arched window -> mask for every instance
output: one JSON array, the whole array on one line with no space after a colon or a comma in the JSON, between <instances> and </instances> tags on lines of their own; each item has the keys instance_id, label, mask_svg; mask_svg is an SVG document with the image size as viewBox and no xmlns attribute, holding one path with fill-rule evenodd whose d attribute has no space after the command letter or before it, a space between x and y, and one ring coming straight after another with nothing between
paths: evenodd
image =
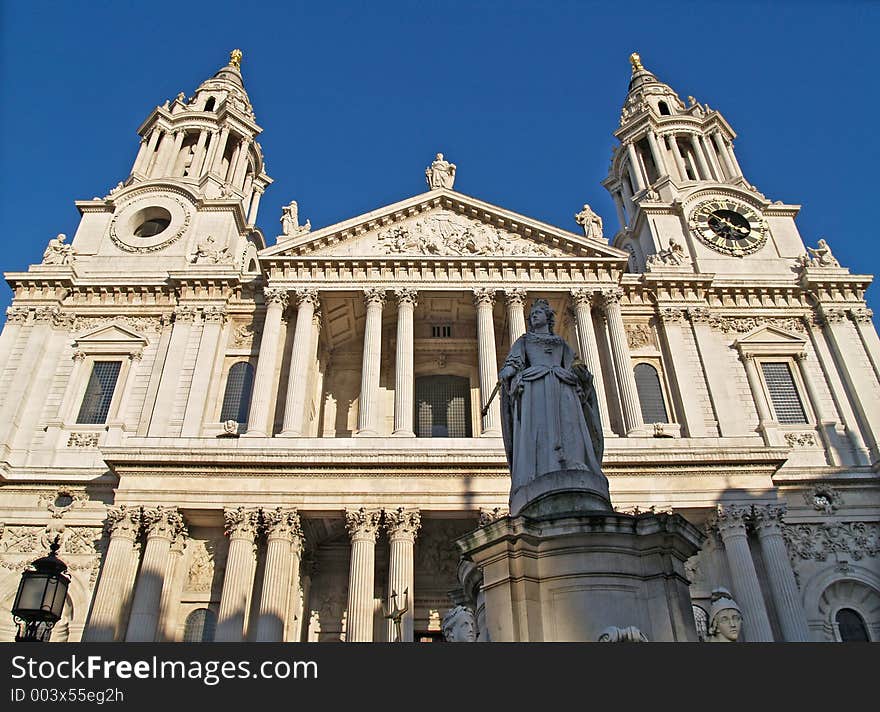
<instances>
[{"instance_id":1,"label":"arched window","mask_svg":"<svg viewBox=\"0 0 880 712\"><path fill-rule=\"evenodd\" d=\"M634 373L638 395L640 400L643 422L648 423L669 423L661 386L657 371L651 364L641 363L635 366Z\"/></svg>"},{"instance_id":2,"label":"arched window","mask_svg":"<svg viewBox=\"0 0 880 712\"><path fill-rule=\"evenodd\" d=\"M415 428L417 437L472 437L469 379L455 376L423 376L415 379Z\"/></svg>"},{"instance_id":3,"label":"arched window","mask_svg":"<svg viewBox=\"0 0 880 712\"><path fill-rule=\"evenodd\" d=\"M859 613L850 608L841 608L836 614L835 619L838 629L841 642L869 642L870 640L865 623Z\"/></svg>"},{"instance_id":4,"label":"arched window","mask_svg":"<svg viewBox=\"0 0 880 712\"><path fill-rule=\"evenodd\" d=\"M254 376L254 370L252 365L246 361L242 361L235 364L230 368L227 379L220 419L221 423L231 420L241 423L247 422L249 408L251 399Z\"/></svg>"},{"instance_id":5,"label":"arched window","mask_svg":"<svg viewBox=\"0 0 880 712\"><path fill-rule=\"evenodd\" d=\"M211 97L207 101L204 108L204 111L213 111L215 107L216 102L215 98Z\"/></svg>"},{"instance_id":6,"label":"arched window","mask_svg":"<svg viewBox=\"0 0 880 712\"><path fill-rule=\"evenodd\" d=\"M216 628L216 616L213 612L206 608L201 608L193 611L188 615L185 622L184 637L184 642L213 642Z\"/></svg>"},{"instance_id":7,"label":"arched window","mask_svg":"<svg viewBox=\"0 0 880 712\"><path fill-rule=\"evenodd\" d=\"M668 105L665 101L658 101L658 107L660 115L671 115Z\"/></svg>"}]
</instances>

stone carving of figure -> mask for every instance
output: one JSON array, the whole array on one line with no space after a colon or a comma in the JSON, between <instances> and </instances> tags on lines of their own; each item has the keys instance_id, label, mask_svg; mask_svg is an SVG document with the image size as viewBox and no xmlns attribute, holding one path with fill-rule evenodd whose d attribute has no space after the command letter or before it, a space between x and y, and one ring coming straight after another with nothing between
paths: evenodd
<instances>
[{"instance_id":1,"label":"stone carving of figure","mask_svg":"<svg viewBox=\"0 0 880 712\"><path fill-rule=\"evenodd\" d=\"M742 613L739 607L728 590L724 588L717 588L712 591L709 618L707 642L716 642L720 643L737 642L742 628Z\"/></svg>"},{"instance_id":2,"label":"stone carving of figure","mask_svg":"<svg viewBox=\"0 0 880 712\"><path fill-rule=\"evenodd\" d=\"M280 219L282 227L282 234L286 236L294 236L309 232L311 228L310 220L307 220L305 224L300 226L298 222L298 205L295 200L286 206L282 206L282 216Z\"/></svg>"},{"instance_id":3,"label":"stone carving of figure","mask_svg":"<svg viewBox=\"0 0 880 712\"><path fill-rule=\"evenodd\" d=\"M458 605L446 612L443 618L441 628L446 642L476 642L477 630L475 616L472 610L462 605Z\"/></svg>"},{"instance_id":4,"label":"stone carving of figure","mask_svg":"<svg viewBox=\"0 0 880 712\"><path fill-rule=\"evenodd\" d=\"M674 238L670 238L669 247L649 256L646 262L646 268L648 272L655 268L661 266L679 267L685 265L689 258L681 244L677 242Z\"/></svg>"},{"instance_id":5,"label":"stone carving of figure","mask_svg":"<svg viewBox=\"0 0 880 712\"><path fill-rule=\"evenodd\" d=\"M429 189L444 188L452 189L455 179L456 165L444 160L443 153L437 153L435 159L425 172Z\"/></svg>"},{"instance_id":6,"label":"stone carving of figure","mask_svg":"<svg viewBox=\"0 0 880 712\"><path fill-rule=\"evenodd\" d=\"M227 260L228 254L228 247L221 250L217 249L215 240L210 234L198 240L196 251L192 259L192 263L201 263L218 264Z\"/></svg>"},{"instance_id":7,"label":"stone carving of figure","mask_svg":"<svg viewBox=\"0 0 880 712\"><path fill-rule=\"evenodd\" d=\"M623 628L611 626L602 631L598 638L598 642L622 643L637 642L649 642L647 637L635 626L630 626Z\"/></svg>"},{"instance_id":8,"label":"stone carving of figure","mask_svg":"<svg viewBox=\"0 0 880 712\"><path fill-rule=\"evenodd\" d=\"M54 238L50 239L43 255L43 264L60 265L67 265L72 263L75 255L71 245L65 244L66 236L64 233L60 233Z\"/></svg>"},{"instance_id":9,"label":"stone carving of figure","mask_svg":"<svg viewBox=\"0 0 880 712\"><path fill-rule=\"evenodd\" d=\"M582 226L586 237L604 241L603 232L603 225L602 218L592 210L588 204L584 204L583 209L575 215L575 220L577 224Z\"/></svg>"},{"instance_id":10,"label":"stone carving of figure","mask_svg":"<svg viewBox=\"0 0 880 712\"><path fill-rule=\"evenodd\" d=\"M818 241L817 248L813 248L807 247L808 252L811 257L805 256L808 261L810 266L827 267L840 267L838 260L834 257L826 240L821 237Z\"/></svg>"},{"instance_id":11,"label":"stone carving of figure","mask_svg":"<svg viewBox=\"0 0 880 712\"><path fill-rule=\"evenodd\" d=\"M572 349L561 337L553 333L555 313L545 299L539 299L534 302L529 315L528 331L514 343L499 374L501 401L502 432L512 481L511 492L548 473L569 470L587 470L604 480L601 468L604 440L592 374L576 358Z\"/></svg>"}]
</instances>

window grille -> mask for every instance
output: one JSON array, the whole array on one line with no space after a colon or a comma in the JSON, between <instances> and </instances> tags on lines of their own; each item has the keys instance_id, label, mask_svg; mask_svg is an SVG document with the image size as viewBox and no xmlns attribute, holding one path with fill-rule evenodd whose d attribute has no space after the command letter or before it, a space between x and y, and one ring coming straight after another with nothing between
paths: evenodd
<instances>
[{"instance_id":1,"label":"window grille","mask_svg":"<svg viewBox=\"0 0 880 712\"><path fill-rule=\"evenodd\" d=\"M249 362L238 362L231 367L228 373L220 419L221 423L231 420L241 423L247 422L252 392L254 377L254 368Z\"/></svg>"},{"instance_id":2,"label":"window grille","mask_svg":"<svg viewBox=\"0 0 880 712\"><path fill-rule=\"evenodd\" d=\"M657 371L651 364L641 363L635 366L634 373L641 409L643 421L647 423L669 423L661 385Z\"/></svg>"},{"instance_id":3,"label":"window grille","mask_svg":"<svg viewBox=\"0 0 880 712\"><path fill-rule=\"evenodd\" d=\"M761 362L762 370L776 416L776 420L782 424L802 424L807 423L807 418L788 363L782 362Z\"/></svg>"},{"instance_id":4,"label":"window grille","mask_svg":"<svg viewBox=\"0 0 880 712\"><path fill-rule=\"evenodd\" d=\"M417 437L472 437L469 378L449 376L426 376L415 379L415 421Z\"/></svg>"},{"instance_id":5,"label":"window grille","mask_svg":"<svg viewBox=\"0 0 880 712\"><path fill-rule=\"evenodd\" d=\"M213 642L216 628L216 615L208 609L204 608L200 608L193 611L188 615L185 622L184 637L184 642Z\"/></svg>"},{"instance_id":6,"label":"window grille","mask_svg":"<svg viewBox=\"0 0 880 712\"><path fill-rule=\"evenodd\" d=\"M79 424L105 424L121 366L121 361L95 361L86 389L76 421Z\"/></svg>"},{"instance_id":7,"label":"window grille","mask_svg":"<svg viewBox=\"0 0 880 712\"><path fill-rule=\"evenodd\" d=\"M451 338L452 334L452 329L451 325L432 325L432 338Z\"/></svg>"}]
</instances>

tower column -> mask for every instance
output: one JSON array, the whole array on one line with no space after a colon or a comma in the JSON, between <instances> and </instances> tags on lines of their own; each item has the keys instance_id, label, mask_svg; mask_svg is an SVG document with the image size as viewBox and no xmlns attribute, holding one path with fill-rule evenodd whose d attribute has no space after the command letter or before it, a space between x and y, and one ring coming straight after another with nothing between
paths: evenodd
<instances>
[{"instance_id":1,"label":"tower column","mask_svg":"<svg viewBox=\"0 0 880 712\"><path fill-rule=\"evenodd\" d=\"M219 176L222 166L222 161L229 136L229 129L227 126L223 126L220 131L219 139L216 143L216 148L213 155L213 159L211 167L211 171Z\"/></svg>"},{"instance_id":2,"label":"tower column","mask_svg":"<svg viewBox=\"0 0 880 712\"><path fill-rule=\"evenodd\" d=\"M727 142L722 136L721 140L732 167L734 170L734 176L741 177L743 174L736 158L735 152L732 143Z\"/></svg>"},{"instance_id":3,"label":"tower column","mask_svg":"<svg viewBox=\"0 0 880 712\"><path fill-rule=\"evenodd\" d=\"M199 134L192 163L190 167L190 176L194 177L198 177L202 175L204 165L206 156L206 143L209 132L207 129L202 129Z\"/></svg>"},{"instance_id":4,"label":"tower column","mask_svg":"<svg viewBox=\"0 0 880 712\"><path fill-rule=\"evenodd\" d=\"M116 640L122 629L120 619L127 594L126 588L131 579L133 569L137 564L135 557L135 544L141 525L141 508L122 505L108 509L106 523L110 538L100 577L94 597L91 613L83 638L84 642L111 642Z\"/></svg>"},{"instance_id":5,"label":"tower column","mask_svg":"<svg viewBox=\"0 0 880 712\"><path fill-rule=\"evenodd\" d=\"M243 638L252 591L255 565L255 540L258 530L260 518L260 509L241 507L224 511L225 533L230 538L215 639L216 642L241 642Z\"/></svg>"},{"instance_id":6,"label":"tower column","mask_svg":"<svg viewBox=\"0 0 880 712\"><path fill-rule=\"evenodd\" d=\"M385 290L380 288L364 289L366 313L362 366L361 392L359 397L358 430L357 435L372 436L377 435L381 357L382 321L382 313L385 300Z\"/></svg>"},{"instance_id":7,"label":"tower column","mask_svg":"<svg viewBox=\"0 0 880 712\"><path fill-rule=\"evenodd\" d=\"M297 306L297 316L292 348L286 398L282 436L289 437L303 436L306 396L311 367L310 358L312 350L312 321L319 303L318 290L308 288L295 290L294 295Z\"/></svg>"},{"instance_id":8,"label":"tower column","mask_svg":"<svg viewBox=\"0 0 880 712\"><path fill-rule=\"evenodd\" d=\"M277 367L282 315L288 303L288 292L283 289L266 287L263 292L266 305L266 311L255 378L252 393L252 397L249 414L247 436L258 437L272 436L272 414L270 410L272 399L272 388L275 382L275 372Z\"/></svg>"},{"instance_id":9,"label":"tower column","mask_svg":"<svg viewBox=\"0 0 880 712\"><path fill-rule=\"evenodd\" d=\"M474 289L474 298L477 314L478 357L479 361L480 397L481 407L485 407L498 380L498 370L494 328L493 311L495 289ZM499 399L495 398L491 404L486 414L482 419L482 436L489 437L497 437L501 436L500 423L500 408Z\"/></svg>"},{"instance_id":10,"label":"tower column","mask_svg":"<svg viewBox=\"0 0 880 712\"><path fill-rule=\"evenodd\" d=\"M161 131L155 126L150 133L147 139L145 148L142 144L142 151L139 155L136 161L132 172L143 175L147 174L159 140L161 136Z\"/></svg>"},{"instance_id":11,"label":"tower column","mask_svg":"<svg viewBox=\"0 0 880 712\"><path fill-rule=\"evenodd\" d=\"M259 203L264 191L261 187L255 185L254 188L250 205L247 218L248 225L255 225L258 212Z\"/></svg>"},{"instance_id":12,"label":"tower column","mask_svg":"<svg viewBox=\"0 0 880 712\"><path fill-rule=\"evenodd\" d=\"M718 131L713 131L710 135L710 141L714 144L716 151L724 170L725 178L731 178L735 176L736 172L731 163L722 138Z\"/></svg>"},{"instance_id":13,"label":"tower column","mask_svg":"<svg viewBox=\"0 0 880 712\"><path fill-rule=\"evenodd\" d=\"M414 638L413 611L415 598L414 593L414 542L420 527L420 511L413 509L406 509L401 507L394 510L386 510L384 515L386 528L388 533L390 551L388 581L388 601L387 610L390 615L396 606L402 606L405 601L408 607L400 620L401 637L400 642L413 642ZM396 629L393 621L388 619L387 642L396 642ZM397 598L392 597L396 592Z\"/></svg>"},{"instance_id":14,"label":"tower column","mask_svg":"<svg viewBox=\"0 0 880 712\"><path fill-rule=\"evenodd\" d=\"M351 538L351 552L348 597L346 642L372 642L373 634L374 610L375 545L381 514L381 510L361 508L357 510L349 510L345 511L346 527Z\"/></svg>"},{"instance_id":15,"label":"tower column","mask_svg":"<svg viewBox=\"0 0 880 712\"><path fill-rule=\"evenodd\" d=\"M299 516L296 509L286 509L279 507L273 510L262 510L267 539L266 558L256 637L257 642L282 642L289 605L289 597L297 592L299 563L302 546L302 532Z\"/></svg>"},{"instance_id":16,"label":"tower column","mask_svg":"<svg viewBox=\"0 0 880 712\"><path fill-rule=\"evenodd\" d=\"M620 190L617 190L612 193L612 197L614 201L617 214L621 227L625 227L627 223L625 210Z\"/></svg>"},{"instance_id":17,"label":"tower column","mask_svg":"<svg viewBox=\"0 0 880 712\"><path fill-rule=\"evenodd\" d=\"M175 507L160 507L143 510L143 520L147 536L143 559L137 579L126 638L129 642L155 642L157 635L162 594L169 562L172 541L185 530L183 519Z\"/></svg>"},{"instance_id":18,"label":"tower column","mask_svg":"<svg viewBox=\"0 0 880 712\"><path fill-rule=\"evenodd\" d=\"M183 141L185 137L185 131L181 129L174 132L174 136L173 145L170 151L165 158L161 170L160 176L171 176L177 159L180 153Z\"/></svg>"},{"instance_id":19,"label":"tower column","mask_svg":"<svg viewBox=\"0 0 880 712\"><path fill-rule=\"evenodd\" d=\"M132 168L132 173L134 174L139 172L140 167L144 161L148 151L148 139L146 136L141 138L138 152Z\"/></svg>"},{"instance_id":20,"label":"tower column","mask_svg":"<svg viewBox=\"0 0 880 712\"><path fill-rule=\"evenodd\" d=\"M586 289L573 289L570 293L574 303L578 334L580 344L581 358L593 376L593 381L599 405L602 422L602 426L605 437L613 436L605 391L604 380L592 316L592 309L593 291Z\"/></svg>"},{"instance_id":21,"label":"tower column","mask_svg":"<svg viewBox=\"0 0 880 712\"><path fill-rule=\"evenodd\" d=\"M234 174L232 179L234 184L238 187L243 188L244 179L248 165L248 156L251 140L249 137L243 137L240 143L238 155Z\"/></svg>"},{"instance_id":22,"label":"tower column","mask_svg":"<svg viewBox=\"0 0 880 712\"><path fill-rule=\"evenodd\" d=\"M637 155L636 149L632 143L628 143L626 147L627 153L629 160L630 176L633 183L634 190L638 192L646 187L646 183L642 173L641 165Z\"/></svg>"},{"instance_id":23,"label":"tower column","mask_svg":"<svg viewBox=\"0 0 880 712\"><path fill-rule=\"evenodd\" d=\"M782 533L782 519L785 512L785 507L769 505L755 508L754 513L754 522L767 572L775 608L785 642L807 642L809 638L806 616L802 606L797 584Z\"/></svg>"},{"instance_id":24,"label":"tower column","mask_svg":"<svg viewBox=\"0 0 880 712\"><path fill-rule=\"evenodd\" d=\"M687 181L688 177L684 161L675 134L667 134L665 137L675 164L681 181Z\"/></svg>"},{"instance_id":25,"label":"tower column","mask_svg":"<svg viewBox=\"0 0 880 712\"><path fill-rule=\"evenodd\" d=\"M694 134L690 134L690 139L692 151L698 165L700 173L699 178L705 180L712 180L712 174L706 161L706 159L699 139L700 137Z\"/></svg>"},{"instance_id":26,"label":"tower column","mask_svg":"<svg viewBox=\"0 0 880 712\"><path fill-rule=\"evenodd\" d=\"M602 290L600 298L604 307L607 320L611 349L618 381L623 419L628 434L641 430L644 426L638 394L625 330L620 305L622 290L618 288Z\"/></svg>"},{"instance_id":27,"label":"tower column","mask_svg":"<svg viewBox=\"0 0 880 712\"><path fill-rule=\"evenodd\" d=\"M650 130L647 133L648 142L654 162L660 176L669 174L670 172L668 168L666 159L658 143L656 134Z\"/></svg>"},{"instance_id":28,"label":"tower column","mask_svg":"<svg viewBox=\"0 0 880 712\"><path fill-rule=\"evenodd\" d=\"M724 177L714 150L711 140L704 135L700 135L698 138L708 162L717 180L721 181Z\"/></svg>"},{"instance_id":29,"label":"tower column","mask_svg":"<svg viewBox=\"0 0 880 712\"><path fill-rule=\"evenodd\" d=\"M398 309L396 354L395 367L394 423L393 436L414 437L413 421L414 405L414 335L413 331L414 311L417 304L417 290L399 289L395 291Z\"/></svg>"},{"instance_id":30,"label":"tower column","mask_svg":"<svg viewBox=\"0 0 880 712\"><path fill-rule=\"evenodd\" d=\"M732 579L732 583L736 599L743 607L744 628L749 642L773 642L773 636L759 582L747 539L746 523L747 511L744 507L734 506L719 506L716 519L716 524L721 536Z\"/></svg>"},{"instance_id":31,"label":"tower column","mask_svg":"<svg viewBox=\"0 0 880 712\"><path fill-rule=\"evenodd\" d=\"M624 200L624 206L627 219L625 222L625 226L629 224L632 217L635 211L635 207L633 201L633 194L629 184L622 177L621 182L621 190Z\"/></svg>"}]
</instances>

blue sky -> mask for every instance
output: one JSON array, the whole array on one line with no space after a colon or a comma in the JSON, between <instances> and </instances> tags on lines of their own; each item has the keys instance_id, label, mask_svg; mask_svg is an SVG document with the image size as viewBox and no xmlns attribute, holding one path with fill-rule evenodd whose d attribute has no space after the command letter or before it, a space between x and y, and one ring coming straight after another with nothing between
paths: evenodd
<instances>
[{"instance_id":1,"label":"blue sky","mask_svg":"<svg viewBox=\"0 0 880 712\"><path fill-rule=\"evenodd\" d=\"M854 272L880 273L880 254L875 247L878 161L876 37L880 24L880 3L731 2L363 2L54 2L2 0L0 22L0 228L3 238L2 270L20 270L40 260L46 241L60 231L72 236L79 221L73 201L103 194L128 175L138 144L136 129L154 106L194 88L226 62L230 48L244 51L243 74L260 125L268 173L276 180L262 200L259 223L268 236L277 235L281 204L297 199L301 217L320 227L424 191L424 168L438 150L458 165L457 190L568 229L578 229L571 217L585 201L603 215L609 235L617 226L612 202L602 187L630 72L627 55L638 49L647 68L678 91L719 109L737 132L736 153L747 178L771 199L804 205L797 222L808 245L825 236L840 261ZM877 286L868 290L869 304L880 309ZM0 286L0 308L9 304L10 289Z\"/></svg>"}]
</instances>

